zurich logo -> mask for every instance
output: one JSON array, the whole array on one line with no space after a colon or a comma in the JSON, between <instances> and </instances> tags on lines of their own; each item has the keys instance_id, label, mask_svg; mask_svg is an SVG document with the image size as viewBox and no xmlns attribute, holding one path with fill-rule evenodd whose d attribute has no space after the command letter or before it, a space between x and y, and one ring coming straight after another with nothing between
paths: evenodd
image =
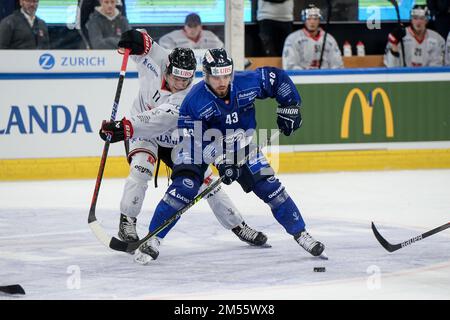
<instances>
[{"instance_id":1,"label":"zurich logo","mask_svg":"<svg viewBox=\"0 0 450 320\"><path fill-rule=\"evenodd\" d=\"M48 70L54 67L55 63L55 59L51 54L45 53L46 54L42 54L39 58L39 64L43 69Z\"/></svg>"}]
</instances>

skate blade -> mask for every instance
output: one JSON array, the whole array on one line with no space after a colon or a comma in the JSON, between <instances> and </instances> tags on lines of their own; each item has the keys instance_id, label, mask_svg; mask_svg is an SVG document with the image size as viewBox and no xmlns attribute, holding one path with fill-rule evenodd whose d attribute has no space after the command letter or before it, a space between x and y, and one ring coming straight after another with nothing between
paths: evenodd
<instances>
[{"instance_id":1,"label":"skate blade","mask_svg":"<svg viewBox=\"0 0 450 320\"><path fill-rule=\"evenodd\" d=\"M269 243L265 243L265 244L257 246L258 245L251 245L248 247L256 249L261 249L272 248L272 247Z\"/></svg>"},{"instance_id":2,"label":"skate blade","mask_svg":"<svg viewBox=\"0 0 450 320\"><path fill-rule=\"evenodd\" d=\"M154 260L153 258L145 254L142 254L138 252L135 256L134 259L135 262L142 265L146 265L150 262Z\"/></svg>"},{"instance_id":3,"label":"skate blade","mask_svg":"<svg viewBox=\"0 0 450 320\"><path fill-rule=\"evenodd\" d=\"M329 259L325 252L321 252L323 253L317 257L321 259L324 260L328 260Z\"/></svg>"}]
</instances>

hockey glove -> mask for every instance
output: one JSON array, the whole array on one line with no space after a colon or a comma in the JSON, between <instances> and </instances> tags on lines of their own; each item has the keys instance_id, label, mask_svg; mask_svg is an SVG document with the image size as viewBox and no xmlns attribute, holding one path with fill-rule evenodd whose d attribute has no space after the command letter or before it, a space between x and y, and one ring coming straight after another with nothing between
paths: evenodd
<instances>
[{"instance_id":1,"label":"hockey glove","mask_svg":"<svg viewBox=\"0 0 450 320\"><path fill-rule=\"evenodd\" d=\"M150 51L153 40L145 31L141 32L133 29L122 33L121 37L118 43L118 48L124 48L131 49L131 55L142 55L146 54Z\"/></svg>"},{"instance_id":2,"label":"hockey glove","mask_svg":"<svg viewBox=\"0 0 450 320\"><path fill-rule=\"evenodd\" d=\"M404 26L402 25L400 26L395 28L388 36L388 38L389 42L395 45L396 45L400 42L402 38L406 36L406 32Z\"/></svg>"},{"instance_id":3,"label":"hockey glove","mask_svg":"<svg viewBox=\"0 0 450 320\"><path fill-rule=\"evenodd\" d=\"M277 109L277 125L280 130L284 135L289 136L302 125L302 120L300 111L300 107L297 105L292 106L279 106Z\"/></svg>"},{"instance_id":4,"label":"hockey glove","mask_svg":"<svg viewBox=\"0 0 450 320\"><path fill-rule=\"evenodd\" d=\"M121 120L117 121L109 121L103 120L101 128L99 133L102 140L106 141L108 135L111 135L111 139L110 142L113 143L121 141L130 139L133 135L133 128L131 122L125 118Z\"/></svg>"},{"instance_id":5,"label":"hockey glove","mask_svg":"<svg viewBox=\"0 0 450 320\"><path fill-rule=\"evenodd\" d=\"M217 167L220 176L223 177L222 182L227 185L229 185L234 181L238 179L240 175L240 167L234 164L228 164L225 163L217 165Z\"/></svg>"}]
</instances>

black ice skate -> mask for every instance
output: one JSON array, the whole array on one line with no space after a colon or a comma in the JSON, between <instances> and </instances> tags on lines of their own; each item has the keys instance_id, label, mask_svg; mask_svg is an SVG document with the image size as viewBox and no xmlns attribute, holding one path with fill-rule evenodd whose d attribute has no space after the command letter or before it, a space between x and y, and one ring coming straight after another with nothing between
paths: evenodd
<instances>
[{"instance_id":1,"label":"black ice skate","mask_svg":"<svg viewBox=\"0 0 450 320\"><path fill-rule=\"evenodd\" d=\"M136 229L136 223L137 219L136 218L127 216L123 214L121 214L118 235L120 239L128 243L131 243L139 241L139 238Z\"/></svg>"},{"instance_id":2,"label":"black ice skate","mask_svg":"<svg viewBox=\"0 0 450 320\"><path fill-rule=\"evenodd\" d=\"M323 256L324 259L328 259L327 258L323 251L324 251L325 247L322 243L316 240L305 230L304 230L293 236L295 237L294 238L299 245L307 251L314 256Z\"/></svg>"},{"instance_id":3,"label":"black ice skate","mask_svg":"<svg viewBox=\"0 0 450 320\"><path fill-rule=\"evenodd\" d=\"M161 241L161 239L157 237L152 237L141 245L137 251L134 260L138 263L145 265L149 263L150 261L155 260L156 260L159 255L159 248Z\"/></svg>"},{"instance_id":4,"label":"black ice skate","mask_svg":"<svg viewBox=\"0 0 450 320\"><path fill-rule=\"evenodd\" d=\"M266 244L267 240L267 236L263 233L255 230L250 227L244 222L241 223L241 224L232 229L233 233L235 233L239 238L241 240L251 245L261 247L269 246L271 245Z\"/></svg>"}]
</instances>

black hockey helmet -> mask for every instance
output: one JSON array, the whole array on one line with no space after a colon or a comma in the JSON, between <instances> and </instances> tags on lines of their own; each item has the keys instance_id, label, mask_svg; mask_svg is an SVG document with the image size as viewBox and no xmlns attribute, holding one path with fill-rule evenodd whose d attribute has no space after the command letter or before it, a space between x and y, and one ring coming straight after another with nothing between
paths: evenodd
<instances>
[{"instance_id":1,"label":"black hockey helmet","mask_svg":"<svg viewBox=\"0 0 450 320\"><path fill-rule=\"evenodd\" d=\"M219 48L217 49L208 49L205 53L203 60L203 72L204 76L209 75L216 76L229 75L233 75L233 61L224 48Z\"/></svg>"},{"instance_id":2,"label":"black hockey helmet","mask_svg":"<svg viewBox=\"0 0 450 320\"><path fill-rule=\"evenodd\" d=\"M192 79L194 77L197 64L195 56L193 51L189 48L175 48L169 55L167 64L166 73L171 74L177 77L186 78Z\"/></svg>"}]
</instances>

